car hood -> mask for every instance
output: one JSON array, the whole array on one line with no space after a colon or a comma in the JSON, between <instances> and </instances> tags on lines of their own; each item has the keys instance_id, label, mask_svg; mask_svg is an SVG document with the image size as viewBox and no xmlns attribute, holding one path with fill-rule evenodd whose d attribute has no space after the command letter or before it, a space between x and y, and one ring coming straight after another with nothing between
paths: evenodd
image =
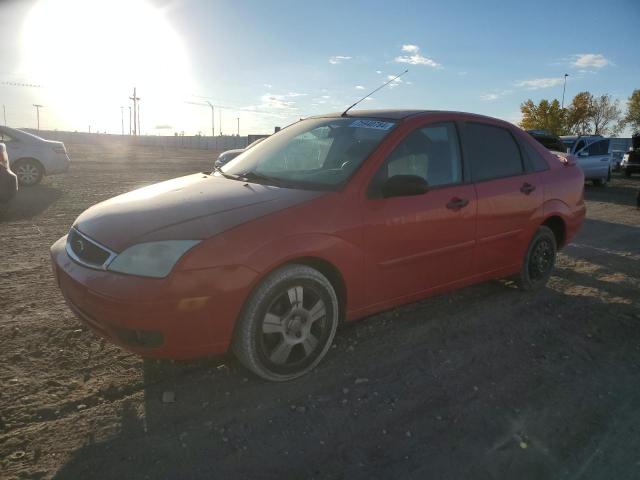
<instances>
[{"instance_id":1,"label":"car hood","mask_svg":"<svg viewBox=\"0 0 640 480\"><path fill-rule=\"evenodd\" d=\"M152 241L186 239L205 239L253 219L302 203L326 194L326 192L292 189L244 182L206 174L193 174L152 185L118 196L93 206L81 214L74 223L74 227L89 237L111 249L118 252L134 244Z\"/></svg>"}]
</instances>

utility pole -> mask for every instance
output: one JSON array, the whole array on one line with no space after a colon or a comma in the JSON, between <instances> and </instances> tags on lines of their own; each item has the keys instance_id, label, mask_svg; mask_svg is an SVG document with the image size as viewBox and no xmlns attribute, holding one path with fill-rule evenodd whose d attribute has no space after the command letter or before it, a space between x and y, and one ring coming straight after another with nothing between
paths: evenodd
<instances>
[{"instance_id":1,"label":"utility pole","mask_svg":"<svg viewBox=\"0 0 640 480\"><path fill-rule=\"evenodd\" d=\"M38 132L40 130L39 113L39 109L44 107L43 106L43 105L38 104L34 104L32 105L36 108L37 116L37 128Z\"/></svg>"},{"instance_id":2,"label":"utility pole","mask_svg":"<svg viewBox=\"0 0 640 480\"><path fill-rule=\"evenodd\" d=\"M212 137L215 137L215 123L214 117L215 119L214 112L214 107L212 103L207 100L206 102L211 109L211 127Z\"/></svg>"},{"instance_id":3,"label":"utility pole","mask_svg":"<svg viewBox=\"0 0 640 480\"><path fill-rule=\"evenodd\" d=\"M140 115L140 105L138 105L137 110L137 127L138 135L140 135L142 134L141 130Z\"/></svg>"},{"instance_id":4,"label":"utility pole","mask_svg":"<svg viewBox=\"0 0 640 480\"><path fill-rule=\"evenodd\" d=\"M133 134L132 133L132 110L131 106L128 106L129 112L129 135Z\"/></svg>"},{"instance_id":5,"label":"utility pole","mask_svg":"<svg viewBox=\"0 0 640 480\"><path fill-rule=\"evenodd\" d=\"M136 94L136 87L134 87L133 94L133 96L128 98L133 101L133 122L134 120L133 129L133 135L135 136L139 134L139 131L137 123L139 118L138 113L138 102L140 99Z\"/></svg>"},{"instance_id":6,"label":"utility pole","mask_svg":"<svg viewBox=\"0 0 640 480\"><path fill-rule=\"evenodd\" d=\"M6 115L6 107L3 103L3 112L4 126L7 126Z\"/></svg>"},{"instance_id":7,"label":"utility pole","mask_svg":"<svg viewBox=\"0 0 640 480\"><path fill-rule=\"evenodd\" d=\"M240 134L240 119L241 118L237 117L237 135L239 138Z\"/></svg>"},{"instance_id":8,"label":"utility pole","mask_svg":"<svg viewBox=\"0 0 640 480\"><path fill-rule=\"evenodd\" d=\"M121 135L124 135L124 107L122 106L120 107L121 113Z\"/></svg>"},{"instance_id":9,"label":"utility pole","mask_svg":"<svg viewBox=\"0 0 640 480\"><path fill-rule=\"evenodd\" d=\"M220 132L219 130L219 135L222 136L222 123L221 114L221 110L220 108L218 109L219 115L219 126Z\"/></svg>"},{"instance_id":10,"label":"utility pole","mask_svg":"<svg viewBox=\"0 0 640 480\"><path fill-rule=\"evenodd\" d=\"M563 91L562 100L561 109L564 109L564 103L566 86L567 77L570 75L565 73L564 76L564 80Z\"/></svg>"}]
</instances>

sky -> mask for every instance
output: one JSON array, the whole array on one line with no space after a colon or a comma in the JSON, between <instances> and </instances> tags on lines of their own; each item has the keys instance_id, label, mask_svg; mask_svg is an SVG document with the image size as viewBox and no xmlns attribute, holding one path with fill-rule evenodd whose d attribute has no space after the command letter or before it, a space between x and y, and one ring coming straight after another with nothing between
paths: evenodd
<instances>
[{"instance_id":1,"label":"sky","mask_svg":"<svg viewBox=\"0 0 640 480\"><path fill-rule=\"evenodd\" d=\"M177 0L0 0L0 102L5 108L8 126L36 128L36 104L40 104L40 128L115 133L128 132L130 99L134 85L140 98L141 133L156 135L211 133L213 104L215 134L239 134L266 133L309 115L342 110L406 68L409 72L361 103L357 108L420 108L477 112L517 123L520 118L519 105L527 99L562 98L564 73L568 73L565 104L579 91L613 95L623 107L634 89L640 88L639 30L640 4L639 0L579 1L364 1L326 0L322 2L289 1Z\"/></svg>"}]
</instances>

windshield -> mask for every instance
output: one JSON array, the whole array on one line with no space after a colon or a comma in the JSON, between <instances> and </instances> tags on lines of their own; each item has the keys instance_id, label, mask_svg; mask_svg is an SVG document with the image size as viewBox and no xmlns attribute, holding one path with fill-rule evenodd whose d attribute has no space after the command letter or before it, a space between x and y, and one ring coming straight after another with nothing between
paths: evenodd
<instances>
[{"instance_id":1,"label":"windshield","mask_svg":"<svg viewBox=\"0 0 640 480\"><path fill-rule=\"evenodd\" d=\"M266 139L240 155L223 167L220 174L234 178L288 187L303 188L334 189L346 181L393 128L397 123L377 119L331 118L303 120Z\"/></svg>"}]
</instances>

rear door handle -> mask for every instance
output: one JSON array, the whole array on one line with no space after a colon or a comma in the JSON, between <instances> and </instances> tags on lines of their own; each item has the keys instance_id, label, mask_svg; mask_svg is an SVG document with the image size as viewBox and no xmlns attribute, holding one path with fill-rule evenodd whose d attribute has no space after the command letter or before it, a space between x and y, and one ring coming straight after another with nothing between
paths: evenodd
<instances>
[{"instance_id":1,"label":"rear door handle","mask_svg":"<svg viewBox=\"0 0 640 480\"><path fill-rule=\"evenodd\" d=\"M536 188L535 186L525 182L522 186L521 185L520 191L525 194L528 195L533 192Z\"/></svg>"},{"instance_id":2,"label":"rear door handle","mask_svg":"<svg viewBox=\"0 0 640 480\"><path fill-rule=\"evenodd\" d=\"M460 209L465 207L468 205L469 201L468 199L462 199L457 197L453 197L446 205L447 208L453 210L460 210Z\"/></svg>"}]
</instances>

